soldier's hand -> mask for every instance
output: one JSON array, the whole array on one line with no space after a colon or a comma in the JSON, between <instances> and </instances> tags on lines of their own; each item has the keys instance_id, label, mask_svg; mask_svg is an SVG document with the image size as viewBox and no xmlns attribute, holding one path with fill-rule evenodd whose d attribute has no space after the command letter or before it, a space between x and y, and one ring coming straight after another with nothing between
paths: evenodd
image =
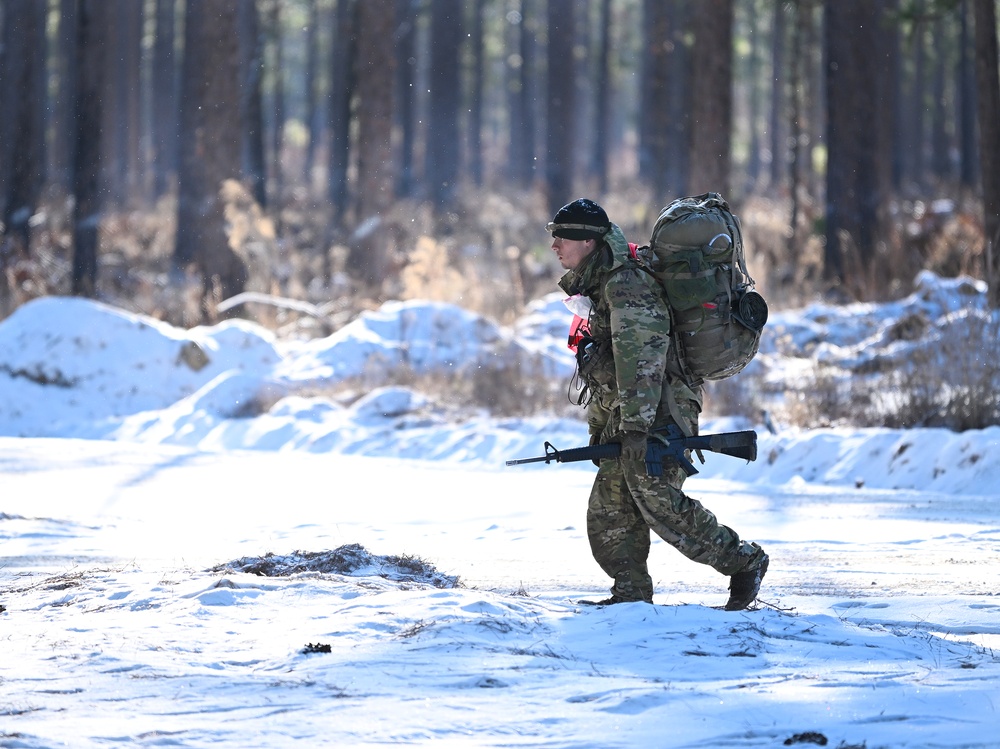
<instances>
[{"instance_id":1,"label":"soldier's hand","mask_svg":"<svg viewBox=\"0 0 1000 749\"><path fill-rule=\"evenodd\" d=\"M621 433L620 437L621 445L621 459L628 461L644 461L646 456L647 442L647 434L643 432L633 431L626 431Z\"/></svg>"},{"instance_id":2,"label":"soldier's hand","mask_svg":"<svg viewBox=\"0 0 1000 749\"><path fill-rule=\"evenodd\" d=\"M589 443L590 447L601 443L601 433L591 433ZM601 461L595 458L591 461L595 466L600 467Z\"/></svg>"}]
</instances>

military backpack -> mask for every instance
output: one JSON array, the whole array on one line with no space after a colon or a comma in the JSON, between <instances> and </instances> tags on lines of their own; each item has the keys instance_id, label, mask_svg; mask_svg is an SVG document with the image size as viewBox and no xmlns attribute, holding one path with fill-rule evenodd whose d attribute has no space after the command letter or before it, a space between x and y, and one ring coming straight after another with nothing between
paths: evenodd
<instances>
[{"instance_id":1,"label":"military backpack","mask_svg":"<svg viewBox=\"0 0 1000 749\"><path fill-rule=\"evenodd\" d=\"M693 385L727 378L743 370L756 354L768 313L766 302L754 289L755 283L746 268L744 245L740 223L721 194L711 192L696 196L679 198L662 209L652 231L649 244L638 249L636 260L662 285L672 319L672 336L678 356L670 361L674 374Z\"/></svg>"}]
</instances>

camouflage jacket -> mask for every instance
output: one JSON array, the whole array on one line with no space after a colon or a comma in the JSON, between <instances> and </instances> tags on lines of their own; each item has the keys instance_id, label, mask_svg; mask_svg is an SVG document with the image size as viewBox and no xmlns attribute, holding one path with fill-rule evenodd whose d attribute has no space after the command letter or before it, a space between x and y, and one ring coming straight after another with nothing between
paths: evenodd
<instances>
[{"instance_id":1,"label":"camouflage jacket","mask_svg":"<svg viewBox=\"0 0 1000 749\"><path fill-rule=\"evenodd\" d=\"M671 422L669 399L672 393L684 415L696 419L701 407L701 389L691 389L682 380L669 378L667 364L670 353L670 314L658 282L631 258L624 235L614 224L607 238L574 270L567 272L559 281L560 287L569 295L581 294L591 301L589 324L596 351L590 361L580 364L580 374L593 394L586 413L591 434L603 434L605 440L622 431L648 432L655 427Z\"/></svg>"}]
</instances>

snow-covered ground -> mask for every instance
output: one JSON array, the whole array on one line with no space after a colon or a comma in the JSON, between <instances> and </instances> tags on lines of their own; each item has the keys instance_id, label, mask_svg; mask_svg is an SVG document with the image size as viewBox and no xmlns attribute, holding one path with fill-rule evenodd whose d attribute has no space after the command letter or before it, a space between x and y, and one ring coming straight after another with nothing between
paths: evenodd
<instances>
[{"instance_id":1,"label":"snow-covered ground","mask_svg":"<svg viewBox=\"0 0 1000 749\"><path fill-rule=\"evenodd\" d=\"M725 613L726 580L655 541L649 564L657 586L655 603L582 608L576 600L605 596L608 582L590 556L583 520L593 465L505 466L504 459L541 454L545 439L563 448L586 444L586 426L573 419L464 416L410 389L389 386L347 398L318 396L334 382L377 383L390 371L474 373L482 368L568 378L572 361L563 344L568 315L555 295L539 302L510 330L452 306L419 302L387 304L321 341L279 341L253 324L233 322L187 331L80 299L45 298L23 306L0 329L0 747L203 746L233 747L425 745L539 747L1000 747L1000 427L961 433L938 430L780 430L720 419L703 430L758 427L759 459L753 464L714 454L685 487L739 532L767 547L772 563L755 610ZM901 319L926 318L929 336L964 314L982 314L982 288L923 275L916 295L894 305L819 306L772 315L759 361L772 381L804 360L846 362L900 356L922 343L885 334Z\"/></svg>"}]
</instances>

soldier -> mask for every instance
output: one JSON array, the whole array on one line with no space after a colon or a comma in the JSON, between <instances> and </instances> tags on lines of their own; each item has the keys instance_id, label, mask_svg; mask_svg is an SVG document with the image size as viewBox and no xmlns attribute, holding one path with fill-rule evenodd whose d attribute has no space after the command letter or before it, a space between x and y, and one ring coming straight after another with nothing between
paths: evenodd
<instances>
[{"instance_id":1,"label":"soldier","mask_svg":"<svg viewBox=\"0 0 1000 749\"><path fill-rule=\"evenodd\" d=\"M702 390L668 374L668 356L675 355L670 346L670 314L659 283L637 264L622 233L596 202L581 198L561 208L545 229L553 235L552 247L566 273L558 282L563 291L590 308L583 315L589 329L577 349L578 373L584 385L580 401L586 408L591 444L620 442L621 457L601 461L586 511L588 535L595 560L614 581L609 599L580 603L603 605L636 601L652 602L653 584L647 568L651 530L691 560L705 564L730 578L727 610L743 610L755 600L768 565L768 556L758 544L741 540L735 531L722 524L699 502L681 491L686 474L675 461L665 462L662 477L647 476L645 468L646 443L656 428L675 423L687 434L696 434L702 402Z\"/></svg>"}]
</instances>

